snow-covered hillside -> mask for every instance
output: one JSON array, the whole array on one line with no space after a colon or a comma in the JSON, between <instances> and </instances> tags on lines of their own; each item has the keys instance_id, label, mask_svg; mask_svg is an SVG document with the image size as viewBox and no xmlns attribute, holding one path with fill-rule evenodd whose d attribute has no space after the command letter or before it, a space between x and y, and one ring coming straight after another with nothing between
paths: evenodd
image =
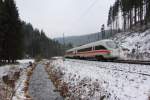
<instances>
[{"instance_id":1,"label":"snow-covered hillside","mask_svg":"<svg viewBox=\"0 0 150 100\"><path fill-rule=\"evenodd\" d=\"M115 40L120 46L126 52L125 55L127 58L133 58L131 59L139 58L141 60L150 60L150 30L146 30L148 31L137 33L139 32L132 32L132 33L130 32L118 33L114 36L113 40ZM138 54L138 58L137 56Z\"/></svg>"},{"instance_id":2,"label":"snow-covered hillside","mask_svg":"<svg viewBox=\"0 0 150 100\"><path fill-rule=\"evenodd\" d=\"M86 61L78 60L73 60L65 59L65 61L64 62L62 59L59 59L51 61L50 68L49 66L48 71L51 74L55 75L55 82L57 78L58 80L59 85L66 83L65 84L65 93L69 100L79 100L77 99L84 100L149 100L150 92L150 85L149 87L150 81L150 76L149 72L150 66L146 65L125 64L105 62Z\"/></svg>"}]
</instances>

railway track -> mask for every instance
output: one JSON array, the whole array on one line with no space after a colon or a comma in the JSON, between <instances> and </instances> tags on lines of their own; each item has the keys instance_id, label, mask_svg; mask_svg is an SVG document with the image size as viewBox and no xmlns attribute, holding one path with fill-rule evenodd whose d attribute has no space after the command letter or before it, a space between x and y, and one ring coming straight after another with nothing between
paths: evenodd
<instances>
[{"instance_id":1,"label":"railway track","mask_svg":"<svg viewBox=\"0 0 150 100\"><path fill-rule=\"evenodd\" d=\"M146 65L150 65L150 61L146 61L136 60L107 60L99 61L95 59L78 59L81 60L85 60L92 61L105 62L110 62L117 63L121 63L134 64ZM71 58L66 58L69 59L73 59Z\"/></svg>"},{"instance_id":2,"label":"railway track","mask_svg":"<svg viewBox=\"0 0 150 100\"><path fill-rule=\"evenodd\" d=\"M150 61L146 61L136 60L114 60L116 61L112 61L110 62L118 63L122 63L135 64L148 65L150 65Z\"/></svg>"}]
</instances>

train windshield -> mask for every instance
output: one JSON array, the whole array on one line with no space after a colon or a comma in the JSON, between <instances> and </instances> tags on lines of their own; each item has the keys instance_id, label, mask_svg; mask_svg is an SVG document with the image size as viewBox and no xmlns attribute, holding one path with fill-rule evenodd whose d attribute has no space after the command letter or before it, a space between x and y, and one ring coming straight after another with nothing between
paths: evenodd
<instances>
[{"instance_id":1,"label":"train windshield","mask_svg":"<svg viewBox=\"0 0 150 100\"><path fill-rule=\"evenodd\" d=\"M112 41L110 41L106 42L106 43L109 48L113 48L114 49L118 48L117 44Z\"/></svg>"}]
</instances>

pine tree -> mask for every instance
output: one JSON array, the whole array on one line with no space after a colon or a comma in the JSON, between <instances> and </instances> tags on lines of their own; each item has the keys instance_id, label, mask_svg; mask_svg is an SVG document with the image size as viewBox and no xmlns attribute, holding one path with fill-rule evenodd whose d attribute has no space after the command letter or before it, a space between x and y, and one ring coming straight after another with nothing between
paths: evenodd
<instances>
[{"instance_id":1,"label":"pine tree","mask_svg":"<svg viewBox=\"0 0 150 100\"><path fill-rule=\"evenodd\" d=\"M2 48L3 36L4 34L2 29L3 25L2 26L3 14L3 4L2 0L0 0L0 61L2 58Z\"/></svg>"},{"instance_id":2,"label":"pine tree","mask_svg":"<svg viewBox=\"0 0 150 100\"><path fill-rule=\"evenodd\" d=\"M119 10L118 11L119 6L121 8L121 12L123 17L123 25L125 32L128 29L132 29L132 25L133 26L140 28L139 25L141 26L142 25L145 23L145 25L147 25L149 27L147 23L149 23L150 21L150 0L116 0L112 7L112 8L110 8L108 16L108 25L111 25L112 23L113 27L115 22L116 24L116 28L117 26L118 21L117 23L117 21L118 17L117 19L118 15L117 17ZM112 11L110 10L112 9Z\"/></svg>"},{"instance_id":3,"label":"pine tree","mask_svg":"<svg viewBox=\"0 0 150 100\"><path fill-rule=\"evenodd\" d=\"M20 18L19 20L19 16L17 8L15 3L14 0L5 0L4 3L4 10L6 14L5 18L6 18L3 24L4 24L5 27L3 28L5 31L4 39L3 48L3 55L7 61L8 59L8 62L12 61L13 62L17 59L21 58L22 56L22 42L23 44L22 39L24 38L22 38L23 36L21 32L21 27L22 29Z\"/></svg>"},{"instance_id":4,"label":"pine tree","mask_svg":"<svg viewBox=\"0 0 150 100\"><path fill-rule=\"evenodd\" d=\"M146 14L145 19L146 25L149 21L150 23L150 0L145 0L146 8Z\"/></svg>"},{"instance_id":5,"label":"pine tree","mask_svg":"<svg viewBox=\"0 0 150 100\"><path fill-rule=\"evenodd\" d=\"M137 0L132 0L133 2L134 14L134 23L136 26L137 20Z\"/></svg>"},{"instance_id":6,"label":"pine tree","mask_svg":"<svg viewBox=\"0 0 150 100\"><path fill-rule=\"evenodd\" d=\"M112 20L111 21L112 16L111 12L112 14L112 7L110 7L108 15L107 26L111 26Z\"/></svg>"},{"instance_id":7,"label":"pine tree","mask_svg":"<svg viewBox=\"0 0 150 100\"><path fill-rule=\"evenodd\" d=\"M2 0L0 0L0 60L4 59L4 55L3 54L4 50L3 46L4 44L5 36L4 38L5 34L6 30L5 31L6 25L5 23L7 19L6 15L7 16L6 12L5 14L4 1Z\"/></svg>"}]
</instances>

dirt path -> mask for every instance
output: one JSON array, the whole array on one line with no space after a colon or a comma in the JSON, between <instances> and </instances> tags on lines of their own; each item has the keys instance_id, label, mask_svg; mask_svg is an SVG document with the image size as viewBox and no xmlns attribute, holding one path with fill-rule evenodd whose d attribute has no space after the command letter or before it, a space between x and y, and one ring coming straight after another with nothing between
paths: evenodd
<instances>
[{"instance_id":1,"label":"dirt path","mask_svg":"<svg viewBox=\"0 0 150 100\"><path fill-rule=\"evenodd\" d=\"M31 79L29 88L29 92L33 99L34 100L63 100L63 99L59 94L59 93L52 91L55 89L52 83L48 77L48 76L45 70L43 65L39 64L36 68Z\"/></svg>"}]
</instances>

